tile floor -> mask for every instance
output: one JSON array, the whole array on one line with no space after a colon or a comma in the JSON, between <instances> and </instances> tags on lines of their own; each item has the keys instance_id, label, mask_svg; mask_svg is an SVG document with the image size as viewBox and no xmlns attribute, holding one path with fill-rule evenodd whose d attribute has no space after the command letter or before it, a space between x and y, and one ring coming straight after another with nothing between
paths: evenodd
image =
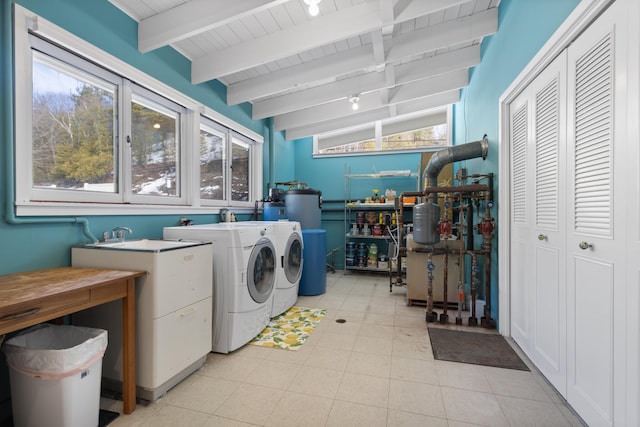
<instances>
[{"instance_id":1,"label":"tile floor","mask_svg":"<svg viewBox=\"0 0 640 427\"><path fill-rule=\"evenodd\" d=\"M368 427L381 426L582 426L582 422L536 371L528 372L433 360L423 307L405 305L405 289L396 286L390 294L388 277L344 273L327 274L327 292L323 295L299 298L298 306L327 309L327 314L298 352L247 345L228 355L210 353L206 365L152 404L141 406L131 415L122 415L110 426L197 427L230 426L364 426ZM121 411L121 403L103 399L102 408ZM347 319L346 323L336 323L337 318Z\"/></svg>"}]
</instances>

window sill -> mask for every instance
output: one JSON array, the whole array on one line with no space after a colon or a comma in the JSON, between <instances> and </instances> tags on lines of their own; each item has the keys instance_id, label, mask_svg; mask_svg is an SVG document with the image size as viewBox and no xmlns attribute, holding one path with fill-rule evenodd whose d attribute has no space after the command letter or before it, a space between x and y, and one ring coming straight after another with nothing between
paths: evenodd
<instances>
[{"instance_id":1,"label":"window sill","mask_svg":"<svg viewBox=\"0 0 640 427\"><path fill-rule=\"evenodd\" d=\"M214 214L219 213L221 209L232 209L236 213L252 213L254 208L253 203L247 204L228 206L223 205L217 206L197 206L175 205L143 205L121 204L74 203L34 202L22 202L16 204L16 216L87 216L110 215L163 215L208 214Z\"/></svg>"}]
</instances>

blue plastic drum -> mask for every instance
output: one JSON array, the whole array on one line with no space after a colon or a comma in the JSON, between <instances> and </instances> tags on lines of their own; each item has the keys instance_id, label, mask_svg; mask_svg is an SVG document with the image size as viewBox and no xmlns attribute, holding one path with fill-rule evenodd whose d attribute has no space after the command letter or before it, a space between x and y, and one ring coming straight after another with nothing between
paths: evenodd
<instances>
[{"instance_id":1,"label":"blue plastic drum","mask_svg":"<svg viewBox=\"0 0 640 427\"><path fill-rule=\"evenodd\" d=\"M303 269L299 286L298 294L305 296L312 296L326 293L326 252L327 239L326 230L320 229L303 229L302 232L304 248L303 251Z\"/></svg>"}]
</instances>

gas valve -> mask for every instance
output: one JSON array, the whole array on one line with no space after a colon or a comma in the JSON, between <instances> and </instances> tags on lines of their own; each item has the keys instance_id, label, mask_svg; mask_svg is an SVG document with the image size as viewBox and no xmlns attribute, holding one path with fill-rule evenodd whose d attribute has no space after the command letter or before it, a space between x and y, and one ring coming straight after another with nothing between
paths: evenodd
<instances>
[{"instance_id":1,"label":"gas valve","mask_svg":"<svg viewBox=\"0 0 640 427\"><path fill-rule=\"evenodd\" d=\"M494 219L492 218L484 217L481 222L477 225L478 234L481 234L486 237L488 237L493 234L492 233L494 229Z\"/></svg>"},{"instance_id":2,"label":"gas valve","mask_svg":"<svg viewBox=\"0 0 640 427\"><path fill-rule=\"evenodd\" d=\"M441 237L441 238L446 239L450 238L452 235L452 226L450 220L447 218L441 218L438 224L438 231Z\"/></svg>"}]
</instances>

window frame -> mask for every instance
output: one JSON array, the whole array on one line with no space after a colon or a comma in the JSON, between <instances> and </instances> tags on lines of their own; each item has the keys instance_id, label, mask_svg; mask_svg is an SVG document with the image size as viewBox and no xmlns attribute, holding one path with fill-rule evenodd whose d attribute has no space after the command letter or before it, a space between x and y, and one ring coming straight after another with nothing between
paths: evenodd
<instances>
[{"instance_id":1,"label":"window frame","mask_svg":"<svg viewBox=\"0 0 640 427\"><path fill-rule=\"evenodd\" d=\"M228 179L226 171L228 170L229 166L228 160L229 152L229 129L216 122L216 121L205 115L200 115L198 125L199 134L203 130L211 134L215 134L220 135L223 140L223 199L206 199L201 197L200 188L198 184L198 197L199 201L202 206L224 206L225 202L228 198ZM200 153L200 148L198 144L197 156L198 158L198 167L196 172L195 182L199 182L201 181L199 157Z\"/></svg>"},{"instance_id":2,"label":"window frame","mask_svg":"<svg viewBox=\"0 0 640 427\"><path fill-rule=\"evenodd\" d=\"M444 111L446 115L447 137L447 143L443 145L437 145L426 147L386 150L382 148L382 139L391 135L395 135L402 132L394 132L388 136L385 132L385 123L393 127L394 119L379 120L368 124L339 130L322 135L315 135L313 138L313 158L334 157L365 156L370 155L381 155L402 154L418 152L435 151L452 146L452 136L453 128L452 121L453 113L451 104L443 108L435 108L430 110L417 113L409 114L404 118L399 118L398 122L407 121L424 116L426 119L433 114ZM322 153L319 140L324 136L348 138L349 134L354 134L356 139L335 146L339 146L372 141L375 143L375 150L357 151L330 153ZM374 133L373 138L359 139L356 135L366 133L371 127ZM409 132L420 129L412 129L408 128L404 132ZM428 125L423 128L431 127L436 125Z\"/></svg>"},{"instance_id":3,"label":"window frame","mask_svg":"<svg viewBox=\"0 0 640 427\"><path fill-rule=\"evenodd\" d=\"M29 166L29 176L16 176L18 188L24 188L30 200L37 200L46 201L56 196L69 202L92 203L106 202L117 203L122 199L118 192L103 193L62 189L49 190L33 186L33 137L31 120L33 108L33 59L24 65L29 69L24 80L30 80L29 89L30 96L17 96L16 102L17 106L23 103L28 110L28 136L24 141L30 141L29 150L16 150L17 169L21 164ZM60 63L56 68L64 68L67 73L72 75L89 74L96 80L101 79L116 86L114 104L113 108L117 110L121 95L117 94L123 85L123 80L120 76L94 64L82 60L75 55L36 36L29 34L30 49L28 57L33 58L32 50L36 50L44 63ZM119 149L116 142L118 134L122 132L121 116L115 115L119 117L113 128L114 166L119 174L123 164L120 160ZM121 188L122 182L115 177L114 185ZM16 128L16 136L20 129ZM25 183L21 178L28 179ZM16 76L16 83L20 80Z\"/></svg>"},{"instance_id":4,"label":"window frame","mask_svg":"<svg viewBox=\"0 0 640 427\"><path fill-rule=\"evenodd\" d=\"M251 140L238 132L231 130L228 140L228 168L230 169L228 187L228 195L232 203L244 205L253 205L252 198L252 176L251 171L256 168L254 156L251 149ZM249 161L247 166L248 170L248 183L247 181L249 195L247 201L233 200L233 146L235 145L244 146L248 148Z\"/></svg>"},{"instance_id":5,"label":"window frame","mask_svg":"<svg viewBox=\"0 0 640 427\"><path fill-rule=\"evenodd\" d=\"M21 216L65 216L118 214L123 215L159 215L177 213L216 213L216 207L253 208L254 201L262 197L262 156L264 137L148 75L142 71L102 50L21 6L16 4L14 8L14 131L15 160L14 165L16 215ZM32 99L33 95L31 37L38 37L68 53L122 78L124 82L119 90L132 91L132 82L153 93L183 107L184 111L180 126L181 147L178 156L178 167L182 169L179 197L152 196L132 195L130 191L130 182L122 172L127 166L124 141L119 141L116 145L120 175L117 180L121 193L101 193L92 199L69 198L58 201L45 201L32 195ZM199 186L196 176L199 172L199 114L205 115L216 122L252 140L250 153L251 159L248 202L235 202L229 199L213 204L203 203L199 196ZM121 135L126 135L126 129L130 129L130 113L128 117L118 116L117 132ZM126 99L132 100L130 92L128 96L119 96L118 102L119 114L126 110ZM129 189L129 194L123 198L124 189Z\"/></svg>"},{"instance_id":6,"label":"window frame","mask_svg":"<svg viewBox=\"0 0 640 427\"><path fill-rule=\"evenodd\" d=\"M186 170L185 156L182 154L188 137L186 130L187 126L186 120L187 110L178 104L148 89L132 83L127 85L129 89L124 97L125 103L124 110L129 126L120 134L127 138L133 133L132 124L132 104L135 102L141 105L145 103L150 105L146 107L168 115L172 112L178 116L177 122L178 128L176 137L178 138L176 151L176 182L177 194L173 196L141 195L132 193L132 144L121 140L121 155L124 173L122 191L125 203L133 203L161 205L186 204L186 195L188 191L185 178ZM144 100L141 102L136 100L136 98Z\"/></svg>"}]
</instances>

